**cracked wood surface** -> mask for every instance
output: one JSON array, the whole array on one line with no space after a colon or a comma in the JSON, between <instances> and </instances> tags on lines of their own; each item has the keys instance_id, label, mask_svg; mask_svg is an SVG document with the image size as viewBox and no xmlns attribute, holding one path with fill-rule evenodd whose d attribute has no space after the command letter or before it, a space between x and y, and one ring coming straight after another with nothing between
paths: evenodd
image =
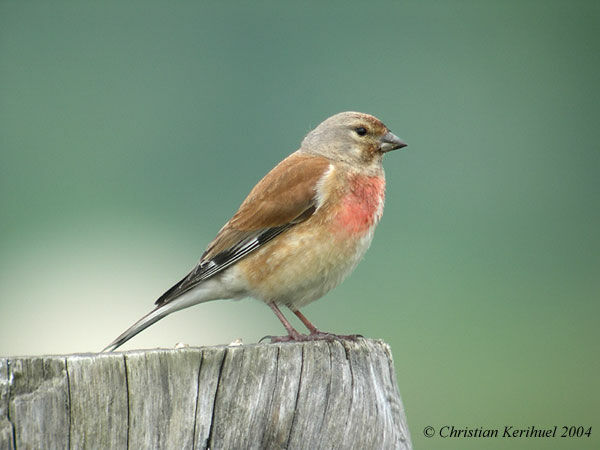
<instances>
[{"instance_id":1,"label":"cracked wood surface","mask_svg":"<svg viewBox=\"0 0 600 450\"><path fill-rule=\"evenodd\" d=\"M381 341L362 339L355 341L329 341L137 351L120 353L0 358L0 449L49 448L196 448L229 449L233 448L306 449L336 448L385 449L412 449L403 406L398 389L389 346Z\"/></svg>"}]
</instances>

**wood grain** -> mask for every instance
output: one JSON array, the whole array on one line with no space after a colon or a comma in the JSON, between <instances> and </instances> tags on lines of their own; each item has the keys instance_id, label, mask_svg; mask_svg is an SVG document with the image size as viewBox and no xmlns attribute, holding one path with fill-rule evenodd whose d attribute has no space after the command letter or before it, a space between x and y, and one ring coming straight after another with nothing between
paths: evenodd
<instances>
[{"instance_id":1,"label":"wood grain","mask_svg":"<svg viewBox=\"0 0 600 450\"><path fill-rule=\"evenodd\" d=\"M381 341L361 339L357 341L330 341L137 351L106 354L0 358L0 448L109 448L222 449L237 448L304 449L328 448L412 449L404 410L398 389L389 346Z\"/></svg>"}]
</instances>

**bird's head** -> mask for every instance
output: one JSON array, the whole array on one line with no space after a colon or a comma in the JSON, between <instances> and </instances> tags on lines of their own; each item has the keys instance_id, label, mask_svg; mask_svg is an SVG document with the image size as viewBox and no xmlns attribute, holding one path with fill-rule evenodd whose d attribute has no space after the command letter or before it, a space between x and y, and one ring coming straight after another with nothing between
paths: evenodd
<instances>
[{"instance_id":1,"label":"bird's head","mask_svg":"<svg viewBox=\"0 0 600 450\"><path fill-rule=\"evenodd\" d=\"M372 115L356 112L342 112L328 118L307 134L302 143L300 150L308 153L320 155L333 160L346 162L353 165L361 165L380 164L383 154L389 151L405 147L405 143L395 135L378 119Z\"/></svg>"}]
</instances>

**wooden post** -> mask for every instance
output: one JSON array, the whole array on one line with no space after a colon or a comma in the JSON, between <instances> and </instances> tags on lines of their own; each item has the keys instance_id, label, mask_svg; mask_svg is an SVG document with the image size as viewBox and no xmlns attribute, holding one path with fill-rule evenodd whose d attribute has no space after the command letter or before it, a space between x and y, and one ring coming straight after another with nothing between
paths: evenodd
<instances>
[{"instance_id":1,"label":"wooden post","mask_svg":"<svg viewBox=\"0 0 600 450\"><path fill-rule=\"evenodd\" d=\"M389 346L381 341L361 339L354 341L317 341L302 343L265 344L163 350L131 351L122 353L0 358L0 449L47 448L187 448L236 449L247 448L290 449L352 448L369 449L412 449L404 410L398 390Z\"/></svg>"}]
</instances>

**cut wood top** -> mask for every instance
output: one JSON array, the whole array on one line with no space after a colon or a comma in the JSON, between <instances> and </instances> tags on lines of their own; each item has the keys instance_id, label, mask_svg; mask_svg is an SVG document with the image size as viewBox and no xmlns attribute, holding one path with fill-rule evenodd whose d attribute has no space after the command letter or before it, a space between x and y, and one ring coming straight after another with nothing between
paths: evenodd
<instances>
[{"instance_id":1,"label":"cut wood top","mask_svg":"<svg viewBox=\"0 0 600 450\"><path fill-rule=\"evenodd\" d=\"M330 448L412 448L389 346L381 341L359 339L355 341L326 341L171 349L140 350L114 353L0 358L0 448L48 447L73 448L87 447L118 448Z\"/></svg>"}]
</instances>

